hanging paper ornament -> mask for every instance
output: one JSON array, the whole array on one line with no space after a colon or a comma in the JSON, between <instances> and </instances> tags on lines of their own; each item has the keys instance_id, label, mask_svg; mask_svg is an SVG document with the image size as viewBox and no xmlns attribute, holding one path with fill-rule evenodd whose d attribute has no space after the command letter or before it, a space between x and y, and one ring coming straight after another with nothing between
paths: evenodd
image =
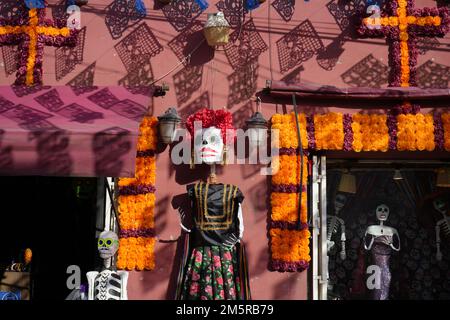
<instances>
[{"instance_id":1,"label":"hanging paper ornament","mask_svg":"<svg viewBox=\"0 0 450 320\"><path fill-rule=\"evenodd\" d=\"M245 3L245 9L248 10L253 10L259 7L259 6L261 2L260 0L246 0Z\"/></svg>"},{"instance_id":2,"label":"hanging paper ornament","mask_svg":"<svg viewBox=\"0 0 450 320\"><path fill-rule=\"evenodd\" d=\"M199 6L202 12L203 11L207 9L209 5L207 1L205 0L194 0Z\"/></svg>"},{"instance_id":3,"label":"hanging paper ornament","mask_svg":"<svg viewBox=\"0 0 450 320\"><path fill-rule=\"evenodd\" d=\"M68 6L66 10L66 12L69 16L67 19L67 23L66 25L69 29L74 30L81 30L81 10L79 6L75 4L74 4L69 5L68 3ZM68 2L76 2L73 0L71 1Z\"/></svg>"},{"instance_id":4,"label":"hanging paper ornament","mask_svg":"<svg viewBox=\"0 0 450 320\"><path fill-rule=\"evenodd\" d=\"M207 20L204 27L204 34L209 46L214 46L225 45L229 42L229 34L230 26L228 22L225 18L223 12L219 12L215 13L209 13Z\"/></svg>"},{"instance_id":5,"label":"hanging paper ornament","mask_svg":"<svg viewBox=\"0 0 450 320\"><path fill-rule=\"evenodd\" d=\"M40 9L45 8L45 0L25 0L25 2L26 6L30 9Z\"/></svg>"},{"instance_id":6,"label":"hanging paper ornament","mask_svg":"<svg viewBox=\"0 0 450 320\"><path fill-rule=\"evenodd\" d=\"M146 15L146 8L142 0L135 0L135 8L138 13L142 15Z\"/></svg>"}]
</instances>

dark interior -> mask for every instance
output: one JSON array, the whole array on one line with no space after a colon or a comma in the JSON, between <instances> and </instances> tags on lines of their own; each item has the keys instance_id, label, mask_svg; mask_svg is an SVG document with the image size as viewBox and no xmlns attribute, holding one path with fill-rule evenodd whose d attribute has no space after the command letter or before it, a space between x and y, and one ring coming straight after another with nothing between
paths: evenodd
<instances>
[{"instance_id":1,"label":"dark interior","mask_svg":"<svg viewBox=\"0 0 450 320\"><path fill-rule=\"evenodd\" d=\"M65 284L69 275L66 272L68 265L78 265L81 269L81 282L85 282L85 273L95 267L97 258L95 234L96 230L97 196L97 178L32 177L2 177L0 187L0 198L3 205L2 212L0 251L1 276L5 269L12 261L23 262L23 250L31 247L33 255L31 266L31 300L41 300L50 299L64 300L70 291Z\"/></svg>"},{"instance_id":2,"label":"dark interior","mask_svg":"<svg viewBox=\"0 0 450 320\"><path fill-rule=\"evenodd\" d=\"M364 248L362 241L367 226L379 224L375 212L378 205L385 204L389 207L390 213L385 225L397 229L401 240L401 248L399 252L392 252L390 259L391 280L388 299L450 300L450 239L441 233L441 249L443 256L441 261L436 260L435 224L443 216L433 208L433 198L442 197L450 204L450 189L436 186L436 169L443 166L448 166L448 163L435 164L426 162L413 164L389 163L364 164L357 162L337 162L327 164L327 215L334 215L334 201L338 191L342 170L347 169L356 177L356 194L344 193L347 198L344 208L337 215L344 220L346 231L346 260L340 259L340 231L332 236L337 244L329 253L329 269L330 285L328 293L329 299L370 299L370 294L365 285L365 269L368 253ZM395 169L399 169L403 179L393 180Z\"/></svg>"}]
</instances>

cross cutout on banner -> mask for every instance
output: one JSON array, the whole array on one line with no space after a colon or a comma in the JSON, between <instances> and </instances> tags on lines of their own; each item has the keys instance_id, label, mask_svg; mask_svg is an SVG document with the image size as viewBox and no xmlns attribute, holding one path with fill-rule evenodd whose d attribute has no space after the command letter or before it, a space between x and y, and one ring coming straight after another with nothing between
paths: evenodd
<instances>
[{"instance_id":1,"label":"cross cutout on banner","mask_svg":"<svg viewBox=\"0 0 450 320\"><path fill-rule=\"evenodd\" d=\"M364 18L362 25L358 30L360 34L370 37L379 37L386 36L390 41L389 45L390 75L389 87L407 87L416 85L416 69L418 52L417 45L417 37L442 37L448 32L450 19L447 8L432 8L414 9L414 4L413 0L387 0L386 5L387 13L380 14L380 8L377 6L369 6L367 11L372 11L372 15L368 18Z\"/></svg>"},{"instance_id":2,"label":"cross cutout on banner","mask_svg":"<svg viewBox=\"0 0 450 320\"><path fill-rule=\"evenodd\" d=\"M66 27L60 28L51 20L45 18L45 8L31 8L28 12L28 21L23 23L21 22L17 25L8 25L6 20L0 18L0 45L19 45L19 67L17 73L15 85L25 85L30 86L42 84L42 62L44 45L57 47L72 46L76 45L78 30L70 29Z\"/></svg>"}]
</instances>

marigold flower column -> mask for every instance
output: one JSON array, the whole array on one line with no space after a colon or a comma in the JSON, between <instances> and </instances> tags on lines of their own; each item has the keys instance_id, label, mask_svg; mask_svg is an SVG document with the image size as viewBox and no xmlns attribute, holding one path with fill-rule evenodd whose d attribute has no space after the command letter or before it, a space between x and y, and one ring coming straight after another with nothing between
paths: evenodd
<instances>
[{"instance_id":1,"label":"marigold flower column","mask_svg":"<svg viewBox=\"0 0 450 320\"><path fill-rule=\"evenodd\" d=\"M308 268L310 260L309 240L310 236L307 221L307 195L306 188L308 173L308 158L304 156L303 179L300 183L300 157L297 152L299 148L296 130L295 114L291 113L286 115L277 114L272 117L271 124L272 130L279 129L280 147L278 161L273 161L274 165L278 162L278 172L272 176L271 211L269 226L271 261L269 267L273 271L288 272L302 271ZM305 150L308 146L306 126L306 118L304 114L298 116L301 130L302 145ZM298 213L299 201L299 193L302 189L302 195L300 217Z\"/></svg>"},{"instance_id":2,"label":"marigold flower column","mask_svg":"<svg viewBox=\"0 0 450 320\"><path fill-rule=\"evenodd\" d=\"M444 115L443 113L441 117L442 121L442 130L443 132L442 143L445 150L450 152L450 113L445 113Z\"/></svg>"},{"instance_id":3,"label":"marigold flower column","mask_svg":"<svg viewBox=\"0 0 450 320\"><path fill-rule=\"evenodd\" d=\"M137 152L135 178L119 178L118 184L119 188L118 206L120 230L119 234L120 242L117 264L117 269L138 270L152 270L155 266L154 247L156 239L154 229L155 185L156 161L155 152L157 144L157 119L154 117L145 117L141 123L137 146Z\"/></svg>"}]
</instances>

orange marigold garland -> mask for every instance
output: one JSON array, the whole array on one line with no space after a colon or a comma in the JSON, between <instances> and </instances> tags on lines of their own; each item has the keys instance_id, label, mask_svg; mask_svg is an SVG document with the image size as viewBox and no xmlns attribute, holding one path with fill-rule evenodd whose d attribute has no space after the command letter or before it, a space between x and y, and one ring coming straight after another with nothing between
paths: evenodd
<instances>
[{"instance_id":1,"label":"orange marigold garland","mask_svg":"<svg viewBox=\"0 0 450 320\"><path fill-rule=\"evenodd\" d=\"M353 150L357 152L364 151L387 151L389 147L389 135L387 123L387 115L374 115L356 114L352 116L353 144Z\"/></svg>"},{"instance_id":2,"label":"orange marigold garland","mask_svg":"<svg viewBox=\"0 0 450 320\"><path fill-rule=\"evenodd\" d=\"M157 119L154 117L145 117L140 126L140 130L137 145L137 154L135 172L135 178L119 178L118 184L119 188L118 206L119 216L119 221L121 229L119 234L120 242L117 264L117 269L136 270L151 270L155 268L154 246L156 241L154 232L155 180L156 164L155 151L157 143Z\"/></svg>"},{"instance_id":3,"label":"orange marigold garland","mask_svg":"<svg viewBox=\"0 0 450 320\"><path fill-rule=\"evenodd\" d=\"M444 132L444 147L446 151L450 151L450 113L445 113L441 115L442 123L442 124Z\"/></svg>"},{"instance_id":4,"label":"orange marigold garland","mask_svg":"<svg viewBox=\"0 0 450 320\"><path fill-rule=\"evenodd\" d=\"M314 115L314 119L315 141L317 150L342 150L344 146L344 130L343 115L340 113L336 113L332 112L327 114L319 115Z\"/></svg>"},{"instance_id":5,"label":"orange marigold garland","mask_svg":"<svg viewBox=\"0 0 450 320\"><path fill-rule=\"evenodd\" d=\"M276 129L279 130L279 148L297 148L299 147L298 143L295 118L295 114L291 113L286 115L276 114L271 118L272 129ZM307 124L307 120L305 114L299 114L298 117L302 142L302 145L304 149L308 148Z\"/></svg>"},{"instance_id":6,"label":"orange marigold garland","mask_svg":"<svg viewBox=\"0 0 450 320\"><path fill-rule=\"evenodd\" d=\"M302 271L308 268L311 259L309 253L309 241L310 235L307 222L307 197L306 188L308 173L307 167L308 158L304 155L303 179L300 183L300 157L298 153L298 143L295 119L295 115L291 113L286 115L275 114L271 119L272 129L279 129L280 147L278 159L274 159L273 164L278 165L276 173L272 177L271 210L271 217L269 227L271 259L269 267L273 271L288 272ZM300 124L303 149L308 147L307 119L304 114L299 114L298 118ZM302 199L300 209L300 224L298 211L299 205L299 194L302 190Z\"/></svg>"},{"instance_id":7,"label":"orange marigold garland","mask_svg":"<svg viewBox=\"0 0 450 320\"><path fill-rule=\"evenodd\" d=\"M417 150L422 151L426 150L431 151L435 150L434 127L433 115L431 114L423 115L425 114L401 114L397 116L397 150L402 151L413 151Z\"/></svg>"}]
</instances>

